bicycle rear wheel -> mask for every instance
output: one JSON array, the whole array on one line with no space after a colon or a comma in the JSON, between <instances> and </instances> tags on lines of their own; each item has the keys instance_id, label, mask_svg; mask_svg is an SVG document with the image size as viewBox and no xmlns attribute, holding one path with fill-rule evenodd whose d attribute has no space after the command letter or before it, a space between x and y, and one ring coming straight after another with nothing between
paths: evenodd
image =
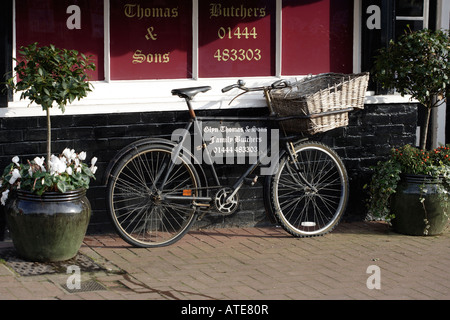
<instances>
[{"instance_id":1,"label":"bicycle rear wheel","mask_svg":"<svg viewBox=\"0 0 450 320\"><path fill-rule=\"evenodd\" d=\"M163 189L160 188L160 183L165 175L172 160L172 150L169 146L152 144L138 147L123 156L113 170L107 188L107 203L111 219L119 235L127 242L138 247L158 247L172 244L181 238L189 229L196 218L197 213L192 200L185 200L181 198L185 195L194 197L199 195L199 180L196 171L187 159L179 157L173 162L174 166L170 173ZM164 198L169 195L178 196L177 200Z\"/></svg>"},{"instance_id":2,"label":"bicycle rear wheel","mask_svg":"<svg viewBox=\"0 0 450 320\"><path fill-rule=\"evenodd\" d=\"M287 154L282 157L277 171L272 180L272 197L271 201L276 218L283 228L291 234L298 237L318 236L328 233L336 227L345 211L348 199L348 176L344 165L337 154L330 148L320 143L308 142L296 146L294 160Z\"/></svg>"}]
</instances>

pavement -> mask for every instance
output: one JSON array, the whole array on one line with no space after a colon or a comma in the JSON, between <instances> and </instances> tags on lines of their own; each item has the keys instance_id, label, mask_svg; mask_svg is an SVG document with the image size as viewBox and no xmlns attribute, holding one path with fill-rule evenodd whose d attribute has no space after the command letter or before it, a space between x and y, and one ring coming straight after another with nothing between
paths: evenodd
<instances>
[{"instance_id":1,"label":"pavement","mask_svg":"<svg viewBox=\"0 0 450 320\"><path fill-rule=\"evenodd\" d=\"M21 261L15 257L11 241L0 242L0 300L150 300L154 301L175 300L184 302L175 312L193 314L210 311L197 308L199 301L244 301L256 303L251 312L264 313L264 301L331 300L446 300L450 298L450 278L448 270L450 263L450 229L438 236L422 237L405 236L395 233L385 223L377 222L342 223L331 233L322 237L306 238L294 238L279 227L211 229L192 231L175 244L163 248L149 249L133 248L114 234L99 234L87 235L78 256L84 258L48 272L48 265ZM16 268L22 263L25 274Z\"/></svg>"}]
</instances>

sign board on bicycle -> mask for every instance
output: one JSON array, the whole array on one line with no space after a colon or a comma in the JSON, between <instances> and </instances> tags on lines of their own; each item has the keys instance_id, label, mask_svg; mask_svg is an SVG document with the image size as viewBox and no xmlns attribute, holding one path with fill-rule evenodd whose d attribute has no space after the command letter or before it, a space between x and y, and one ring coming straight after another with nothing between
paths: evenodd
<instances>
[{"instance_id":1,"label":"sign board on bicycle","mask_svg":"<svg viewBox=\"0 0 450 320\"><path fill-rule=\"evenodd\" d=\"M188 150L190 154L194 155L196 163L203 164L254 164L259 161L264 166L268 166L273 169L272 165L277 165L271 161L278 157L279 143L279 130L270 128L263 122L257 122L253 121L249 122L217 121L206 120L198 122L199 126L195 128L193 136L185 134L186 130L184 129L175 130L172 134L171 140L177 142L183 137L183 144L184 150Z\"/></svg>"},{"instance_id":2,"label":"sign board on bicycle","mask_svg":"<svg viewBox=\"0 0 450 320\"><path fill-rule=\"evenodd\" d=\"M207 142L208 150L217 164L225 160L227 164L235 158L237 163L248 161L256 161L257 156L266 149L270 143L269 136L269 131L267 127L260 123L249 123L227 122L204 122L202 125L202 131L203 139Z\"/></svg>"}]
</instances>

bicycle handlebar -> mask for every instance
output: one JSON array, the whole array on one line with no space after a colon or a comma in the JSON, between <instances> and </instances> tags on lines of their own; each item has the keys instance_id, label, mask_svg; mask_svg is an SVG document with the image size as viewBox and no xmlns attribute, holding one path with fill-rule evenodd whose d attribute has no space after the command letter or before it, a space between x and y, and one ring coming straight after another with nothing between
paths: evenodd
<instances>
[{"instance_id":1,"label":"bicycle handlebar","mask_svg":"<svg viewBox=\"0 0 450 320\"><path fill-rule=\"evenodd\" d=\"M229 91L235 88L238 88L238 85L236 84L232 85L226 87L222 89L222 93L228 92Z\"/></svg>"},{"instance_id":2,"label":"bicycle handlebar","mask_svg":"<svg viewBox=\"0 0 450 320\"><path fill-rule=\"evenodd\" d=\"M289 81L283 79L279 80L278 80L268 87L267 86L257 87L251 88L245 87L245 82L242 80L238 80L238 83L226 87L222 89L223 94L224 93L236 88L237 88L246 92L257 91L269 90L276 89L280 89L288 87L291 85Z\"/></svg>"},{"instance_id":3,"label":"bicycle handlebar","mask_svg":"<svg viewBox=\"0 0 450 320\"><path fill-rule=\"evenodd\" d=\"M227 92L233 89L238 88L242 90L247 91L247 88L245 86L245 82L242 80L238 80L238 83L236 84L231 85L224 88L222 90L223 93Z\"/></svg>"},{"instance_id":4,"label":"bicycle handlebar","mask_svg":"<svg viewBox=\"0 0 450 320\"><path fill-rule=\"evenodd\" d=\"M291 83L289 81L282 79L275 82L271 85L272 89L281 89L292 86L291 85Z\"/></svg>"}]
</instances>

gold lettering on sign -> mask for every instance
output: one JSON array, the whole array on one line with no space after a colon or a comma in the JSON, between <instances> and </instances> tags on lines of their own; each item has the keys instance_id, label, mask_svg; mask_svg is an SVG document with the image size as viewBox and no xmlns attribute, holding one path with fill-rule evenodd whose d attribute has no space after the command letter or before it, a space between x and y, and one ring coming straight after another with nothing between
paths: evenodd
<instances>
[{"instance_id":1,"label":"gold lettering on sign","mask_svg":"<svg viewBox=\"0 0 450 320\"><path fill-rule=\"evenodd\" d=\"M125 4L124 7L124 13L126 17L131 18L136 18L140 20L144 18L176 18L179 16L178 7L174 8L149 7L142 7L137 4Z\"/></svg>"},{"instance_id":2,"label":"gold lettering on sign","mask_svg":"<svg viewBox=\"0 0 450 320\"><path fill-rule=\"evenodd\" d=\"M262 58L262 54L261 49L219 49L215 52L214 57L218 62L237 61L260 61Z\"/></svg>"},{"instance_id":3,"label":"gold lettering on sign","mask_svg":"<svg viewBox=\"0 0 450 320\"><path fill-rule=\"evenodd\" d=\"M237 18L245 19L248 18L262 18L267 15L266 11L266 7L260 8L247 8L242 4L236 8L235 6L227 7L222 6L222 4L218 3L210 3L210 19L218 17Z\"/></svg>"},{"instance_id":4,"label":"gold lettering on sign","mask_svg":"<svg viewBox=\"0 0 450 320\"><path fill-rule=\"evenodd\" d=\"M148 28L147 29L147 34L145 36L146 39L149 40L151 39L155 41L156 39L157 41L157 34L152 33L154 32L154 27L150 27Z\"/></svg>"},{"instance_id":5,"label":"gold lettering on sign","mask_svg":"<svg viewBox=\"0 0 450 320\"><path fill-rule=\"evenodd\" d=\"M135 64L141 64L145 62L151 64L165 63L169 63L170 61L170 52L162 54L160 53L153 53L145 54L140 50L136 50L134 54L133 53L133 58L132 63Z\"/></svg>"},{"instance_id":6,"label":"gold lettering on sign","mask_svg":"<svg viewBox=\"0 0 450 320\"><path fill-rule=\"evenodd\" d=\"M257 32L256 27L251 28L247 27L238 27L234 29L230 27L224 28L226 27L220 27L218 31L218 38L221 39L246 39L244 40L253 39L257 39Z\"/></svg>"}]
</instances>

